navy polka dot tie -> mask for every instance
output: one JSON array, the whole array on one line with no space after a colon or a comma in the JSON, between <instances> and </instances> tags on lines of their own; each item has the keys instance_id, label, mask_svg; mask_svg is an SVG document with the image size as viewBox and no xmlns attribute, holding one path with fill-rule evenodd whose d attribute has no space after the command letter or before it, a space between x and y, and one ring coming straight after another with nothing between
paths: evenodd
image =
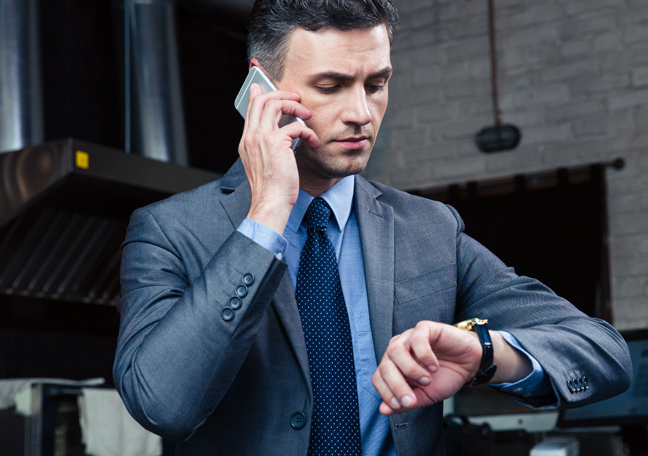
<instances>
[{"instance_id":1,"label":"navy polka dot tie","mask_svg":"<svg viewBox=\"0 0 648 456\"><path fill-rule=\"evenodd\" d=\"M310 205L305 216L308 229L308 237L301 254L296 289L296 297L305 337L314 396L314 406L308 456L335 455L362 455L356 380L351 335L348 316L340 281L335 252L326 232L331 210L327 203L321 198L315 198Z\"/></svg>"}]
</instances>

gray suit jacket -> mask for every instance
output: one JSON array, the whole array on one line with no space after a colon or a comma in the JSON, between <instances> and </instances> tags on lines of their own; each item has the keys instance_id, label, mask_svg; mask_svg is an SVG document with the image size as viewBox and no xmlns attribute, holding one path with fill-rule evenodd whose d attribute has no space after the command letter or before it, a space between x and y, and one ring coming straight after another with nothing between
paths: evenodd
<instances>
[{"instance_id":1,"label":"gray suit jacket","mask_svg":"<svg viewBox=\"0 0 648 456\"><path fill-rule=\"evenodd\" d=\"M235 230L250 209L250 190L239 162L220 180L136 211L132 216L123 250L121 283L123 296L118 306L122 318L114 369L114 381L130 413L146 428L169 439L180 441L178 455L307 455L313 401L306 348L298 311L286 270L286 264ZM631 366L625 342L609 324L587 317L536 280L518 276L485 248L463 233L463 223L456 212L443 204L414 196L356 177L354 204L361 236L372 331L376 355L380 361L391 337L424 320L451 323L473 317L488 318L491 329L507 329L540 363L551 378L555 396L534 399L528 405L537 407L579 406L617 394L629 387ZM399 455L442 455L441 404L390 417L395 444ZM255 279L233 319L226 321L221 315L245 274L252 273ZM569 381L584 377L590 381L588 390L572 394ZM299 431L291 427L291 416L298 411L307 415L307 425Z\"/></svg>"}]
</instances>

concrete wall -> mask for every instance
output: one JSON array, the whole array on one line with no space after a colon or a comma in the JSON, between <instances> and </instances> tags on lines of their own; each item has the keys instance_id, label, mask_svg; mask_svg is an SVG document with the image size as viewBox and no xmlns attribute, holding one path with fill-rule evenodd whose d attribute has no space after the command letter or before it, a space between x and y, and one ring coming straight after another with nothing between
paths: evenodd
<instances>
[{"instance_id":1,"label":"concrete wall","mask_svg":"<svg viewBox=\"0 0 648 456\"><path fill-rule=\"evenodd\" d=\"M494 123L491 103L487 0L395 0L402 22L396 35L391 58L395 72L390 84L390 106L366 176L402 189L417 189L592 163L623 156L628 166L622 171L607 170L612 285L615 325L621 329L648 326L648 1L636 0L495 0L502 120L520 126L524 137L518 150L485 156L474 145L474 133Z\"/></svg>"}]
</instances>

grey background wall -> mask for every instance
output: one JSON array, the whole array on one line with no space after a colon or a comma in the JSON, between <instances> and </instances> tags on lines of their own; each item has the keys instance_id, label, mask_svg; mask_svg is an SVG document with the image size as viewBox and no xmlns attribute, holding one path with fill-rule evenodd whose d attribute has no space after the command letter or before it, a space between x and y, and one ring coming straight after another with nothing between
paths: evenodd
<instances>
[{"instance_id":1,"label":"grey background wall","mask_svg":"<svg viewBox=\"0 0 648 456\"><path fill-rule=\"evenodd\" d=\"M493 124L490 83L487 0L395 0L401 20L392 51L394 74L390 84L390 105L366 177L406 190L423 189L444 185L587 164L623 157L627 163L624 171L607 170L612 294L615 325L622 330L648 326L648 1L639 0L495 0L502 120L520 126L524 135L518 150L490 155L481 154L474 144L474 136L480 129Z\"/></svg>"}]
</instances>

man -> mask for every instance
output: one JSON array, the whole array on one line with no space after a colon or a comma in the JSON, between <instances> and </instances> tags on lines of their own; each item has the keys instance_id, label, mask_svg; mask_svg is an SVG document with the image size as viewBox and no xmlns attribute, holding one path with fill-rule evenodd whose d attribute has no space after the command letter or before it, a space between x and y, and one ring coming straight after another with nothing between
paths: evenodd
<instances>
[{"instance_id":1,"label":"man","mask_svg":"<svg viewBox=\"0 0 648 456\"><path fill-rule=\"evenodd\" d=\"M490 383L535 408L582 405L622 392L629 384L630 363L625 343L610 325L587 317L532 278L519 277L463 231L463 222L452 208L361 179L387 106L392 30L398 20L390 0L257 0L252 13L249 43L250 65L262 68L280 90L264 95L253 85L239 151L241 158L223 179L134 212L123 249L121 327L114 371L115 382L131 414L147 429L179 442L179 454L203 455L288 454L442 455L441 402L466 384ZM476 317L489 320L490 332L474 321L478 334L455 327L451 324ZM277 128L283 114L297 115L306 121ZM290 147L294 137L304 141L295 154Z\"/></svg>"}]
</instances>

